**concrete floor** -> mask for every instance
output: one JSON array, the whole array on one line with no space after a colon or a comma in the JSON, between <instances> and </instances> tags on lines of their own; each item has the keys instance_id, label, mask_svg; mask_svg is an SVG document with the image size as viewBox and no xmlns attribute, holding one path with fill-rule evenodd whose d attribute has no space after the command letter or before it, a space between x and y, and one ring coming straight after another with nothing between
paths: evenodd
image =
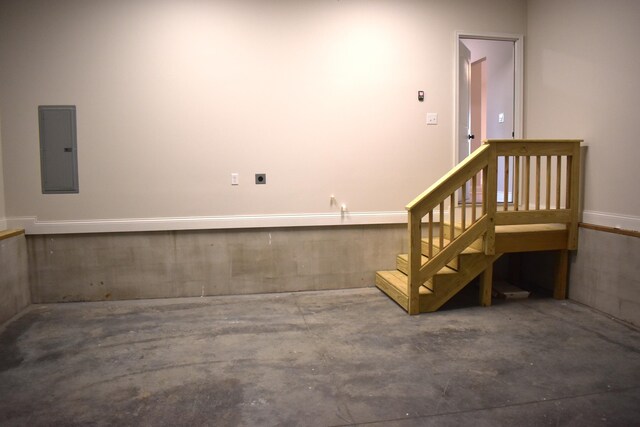
<instances>
[{"instance_id":1,"label":"concrete floor","mask_svg":"<svg viewBox=\"0 0 640 427\"><path fill-rule=\"evenodd\" d=\"M0 425L173 425L254 426L283 425L325 426L361 424L380 426L436 425L440 426L551 425L640 425L640 331L574 303L544 299L505 302L489 308L470 307L411 317L375 288L353 290L280 294L110 302L34 305L0 331Z\"/></svg>"}]
</instances>

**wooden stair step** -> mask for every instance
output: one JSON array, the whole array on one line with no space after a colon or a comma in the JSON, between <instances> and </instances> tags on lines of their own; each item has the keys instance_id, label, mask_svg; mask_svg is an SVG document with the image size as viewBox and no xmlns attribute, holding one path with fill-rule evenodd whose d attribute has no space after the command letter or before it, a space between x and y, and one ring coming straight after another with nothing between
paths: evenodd
<instances>
[{"instance_id":1,"label":"wooden stair step","mask_svg":"<svg viewBox=\"0 0 640 427\"><path fill-rule=\"evenodd\" d=\"M396 261L397 269L405 275L405 278L408 271L408 254L401 254L397 256ZM436 273L436 275L442 275L457 274L457 271L447 266L445 266ZM422 261L421 265L424 265L428 260L427 256L422 256Z\"/></svg>"},{"instance_id":2,"label":"wooden stair step","mask_svg":"<svg viewBox=\"0 0 640 427\"><path fill-rule=\"evenodd\" d=\"M430 243L428 238L422 238L422 253L426 256L428 253L429 243ZM482 251L476 248L472 247L467 247L460 253L465 254L481 253ZM434 240L437 241L433 243L433 255L437 254L440 250L439 246L439 242L436 237ZM443 249L451 242L447 239L443 239Z\"/></svg>"},{"instance_id":3,"label":"wooden stair step","mask_svg":"<svg viewBox=\"0 0 640 427\"><path fill-rule=\"evenodd\" d=\"M480 250L472 247L467 247L461 252L459 256L454 258L446 264L447 266L455 270L459 270L459 257L478 254L483 253ZM428 255L429 243L429 239L424 238L426 239L422 239L422 252L424 256ZM439 240L433 239L437 241L433 246L432 253L434 256L440 252L439 244ZM448 240L443 238L443 244L445 248L451 242Z\"/></svg>"},{"instance_id":4,"label":"wooden stair step","mask_svg":"<svg viewBox=\"0 0 640 427\"><path fill-rule=\"evenodd\" d=\"M406 310L408 310L408 277L397 269L392 271L380 271L376 273L376 286ZM419 294L421 298L434 293L431 290L424 286L419 287Z\"/></svg>"},{"instance_id":5,"label":"wooden stair step","mask_svg":"<svg viewBox=\"0 0 640 427\"><path fill-rule=\"evenodd\" d=\"M450 240L452 236L451 235L451 230L450 223L444 222L444 226L442 231L444 239ZM481 237L474 241L469 247L481 251L483 250L483 238ZM457 222L454 226L454 234L456 237L462 234L462 224ZM466 229L471 225L468 223Z\"/></svg>"}]
</instances>

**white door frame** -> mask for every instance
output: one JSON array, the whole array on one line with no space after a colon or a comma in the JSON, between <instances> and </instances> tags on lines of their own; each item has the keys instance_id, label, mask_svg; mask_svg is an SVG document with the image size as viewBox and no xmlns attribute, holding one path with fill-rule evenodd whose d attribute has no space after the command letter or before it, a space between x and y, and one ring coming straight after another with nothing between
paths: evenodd
<instances>
[{"instance_id":1,"label":"white door frame","mask_svg":"<svg viewBox=\"0 0 640 427\"><path fill-rule=\"evenodd\" d=\"M454 43L454 123L453 132L453 165L455 166L458 162L458 145L459 109L458 89L459 79L459 42L460 38L471 39L511 41L515 44L514 59L515 57L514 69L514 138L523 138L523 109L524 87L524 36L521 34L497 33L468 32L464 31L456 31Z\"/></svg>"}]
</instances>

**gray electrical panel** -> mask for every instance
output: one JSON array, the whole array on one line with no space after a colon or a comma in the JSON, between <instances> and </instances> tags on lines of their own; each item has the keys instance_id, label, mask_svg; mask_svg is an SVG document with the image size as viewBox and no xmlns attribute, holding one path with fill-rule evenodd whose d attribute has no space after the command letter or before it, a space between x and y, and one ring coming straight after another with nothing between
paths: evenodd
<instances>
[{"instance_id":1,"label":"gray electrical panel","mask_svg":"<svg viewBox=\"0 0 640 427\"><path fill-rule=\"evenodd\" d=\"M60 193L79 193L77 154L76 123L76 106L39 106L40 151L41 165L42 190L43 194Z\"/></svg>"}]
</instances>

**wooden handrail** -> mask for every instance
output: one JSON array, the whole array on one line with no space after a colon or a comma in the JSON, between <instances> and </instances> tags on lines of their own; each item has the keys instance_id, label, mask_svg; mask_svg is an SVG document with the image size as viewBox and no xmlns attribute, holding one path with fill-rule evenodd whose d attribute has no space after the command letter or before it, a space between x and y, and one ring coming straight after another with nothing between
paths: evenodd
<instances>
[{"instance_id":1,"label":"wooden handrail","mask_svg":"<svg viewBox=\"0 0 640 427\"><path fill-rule=\"evenodd\" d=\"M409 203L406 207L406 211L425 212L422 216L435 207L443 200L443 195L447 196L457 189L464 183L476 175L478 171L487 166L489 159L489 146L483 145L475 151L435 183Z\"/></svg>"},{"instance_id":2,"label":"wooden handrail","mask_svg":"<svg viewBox=\"0 0 640 427\"><path fill-rule=\"evenodd\" d=\"M548 139L495 139L483 141L482 146L407 205L409 241L408 268L408 310L410 314L419 314L419 288L438 271L480 237L484 240L484 254L492 256L495 252L495 225L562 223L567 224L568 237L567 249L576 249L579 211L580 144L583 140L571 139L554 140ZM426 263L422 265L422 234L423 218L428 215L428 244L437 246L435 257L430 245ZM502 157L504 182L503 199L498 207L497 202L498 162ZM455 226L456 194L460 194L461 216L460 232ZM477 184L480 173L482 188L481 215L477 215ZM445 228L444 213L446 203L449 203L449 226ZM470 222L467 226L466 207L472 207ZM438 227L440 236L434 241L433 227ZM448 243L442 238L445 232L449 232ZM438 210L438 220L434 219L434 209ZM555 187L551 185L552 176L556 180ZM510 185L513 200L509 201ZM545 163L544 175L542 171L543 158ZM546 179L545 186L541 185L541 179ZM466 190L471 183L471 193ZM555 190L555 199L550 193ZM469 206L466 199L471 196ZM550 205L553 199L556 206ZM564 194L564 206L561 204ZM544 199L541 194L544 188ZM513 166L509 165L513 158ZM551 166L555 161L555 169Z\"/></svg>"}]
</instances>

